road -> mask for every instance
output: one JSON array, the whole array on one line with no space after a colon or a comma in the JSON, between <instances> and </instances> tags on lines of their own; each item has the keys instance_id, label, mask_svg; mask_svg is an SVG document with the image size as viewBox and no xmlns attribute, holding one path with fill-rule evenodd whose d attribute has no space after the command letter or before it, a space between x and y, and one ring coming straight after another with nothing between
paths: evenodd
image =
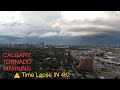
<instances>
[{"instance_id":1,"label":"road","mask_svg":"<svg viewBox=\"0 0 120 90\"><path fill-rule=\"evenodd\" d=\"M97 59L101 61L106 62L111 64L120 65L120 63L118 62L113 61L104 59L97 57L94 58Z\"/></svg>"}]
</instances>

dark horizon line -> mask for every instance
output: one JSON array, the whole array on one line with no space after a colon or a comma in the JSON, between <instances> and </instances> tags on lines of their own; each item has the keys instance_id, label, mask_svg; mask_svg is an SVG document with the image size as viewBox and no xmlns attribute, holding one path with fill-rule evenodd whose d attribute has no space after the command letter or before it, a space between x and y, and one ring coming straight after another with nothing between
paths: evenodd
<instances>
[{"instance_id":1,"label":"dark horizon line","mask_svg":"<svg viewBox=\"0 0 120 90\"><path fill-rule=\"evenodd\" d=\"M16 45L23 45L21 44L28 45L26 44L33 45L39 45L37 44L42 43L46 46L47 45L60 46L120 46L120 44L111 44L101 45L103 44L99 45L91 44L92 45L86 44L78 44L80 45L76 44L44 44L44 42L40 42L38 43L0 43L0 45L13 45L11 44Z\"/></svg>"}]
</instances>

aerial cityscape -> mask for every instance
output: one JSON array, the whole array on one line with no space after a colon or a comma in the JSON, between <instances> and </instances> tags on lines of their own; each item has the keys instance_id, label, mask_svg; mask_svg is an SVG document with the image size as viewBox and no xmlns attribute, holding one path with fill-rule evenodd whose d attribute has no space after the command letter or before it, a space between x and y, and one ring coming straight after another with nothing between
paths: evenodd
<instances>
[{"instance_id":1,"label":"aerial cityscape","mask_svg":"<svg viewBox=\"0 0 120 90\"><path fill-rule=\"evenodd\" d=\"M67 77L67 79L119 79L120 77L120 55L120 46L87 46L64 45L44 45L44 43L42 41L41 43L35 44L34 45L30 44L26 44L16 45L17 44L1 45L0 48L0 53L1 55L4 51L9 52L32 52L32 56L33 64L31 64L32 70L34 72L62 72L66 71L70 73L70 77ZM11 76L15 73L13 72L6 72L1 69L0 72L1 73L0 76L2 78L14 78ZM1 59L0 64L1 68L3 64L2 60L2 57L0 57Z\"/></svg>"},{"instance_id":2,"label":"aerial cityscape","mask_svg":"<svg viewBox=\"0 0 120 90\"><path fill-rule=\"evenodd\" d=\"M0 11L0 79L28 78L31 79L120 79L120 29L119 31L120 25L120 11L4 11Z\"/></svg>"}]
</instances>

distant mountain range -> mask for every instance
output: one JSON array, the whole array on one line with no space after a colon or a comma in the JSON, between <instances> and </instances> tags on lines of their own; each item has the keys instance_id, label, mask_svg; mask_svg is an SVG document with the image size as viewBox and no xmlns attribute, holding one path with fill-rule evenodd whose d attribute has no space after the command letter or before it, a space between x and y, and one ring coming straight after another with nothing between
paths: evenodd
<instances>
[{"instance_id":1,"label":"distant mountain range","mask_svg":"<svg viewBox=\"0 0 120 90\"><path fill-rule=\"evenodd\" d=\"M33 43L44 42L45 44L49 44L64 45L120 45L120 32L114 31L110 31L104 34L99 35L83 36L74 36L76 37L68 36L59 36L45 37L41 38L35 37L19 38L17 38L13 36L0 36L0 42L3 43Z\"/></svg>"}]
</instances>

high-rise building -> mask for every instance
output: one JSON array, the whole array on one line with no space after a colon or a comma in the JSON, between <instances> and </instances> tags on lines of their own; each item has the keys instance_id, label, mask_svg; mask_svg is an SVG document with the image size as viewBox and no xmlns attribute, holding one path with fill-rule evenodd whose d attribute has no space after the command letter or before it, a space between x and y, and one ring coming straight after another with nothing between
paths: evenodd
<instances>
[{"instance_id":1,"label":"high-rise building","mask_svg":"<svg viewBox=\"0 0 120 90\"><path fill-rule=\"evenodd\" d=\"M44 42L40 42L34 46L38 47L36 48L43 48L44 46Z\"/></svg>"}]
</instances>

